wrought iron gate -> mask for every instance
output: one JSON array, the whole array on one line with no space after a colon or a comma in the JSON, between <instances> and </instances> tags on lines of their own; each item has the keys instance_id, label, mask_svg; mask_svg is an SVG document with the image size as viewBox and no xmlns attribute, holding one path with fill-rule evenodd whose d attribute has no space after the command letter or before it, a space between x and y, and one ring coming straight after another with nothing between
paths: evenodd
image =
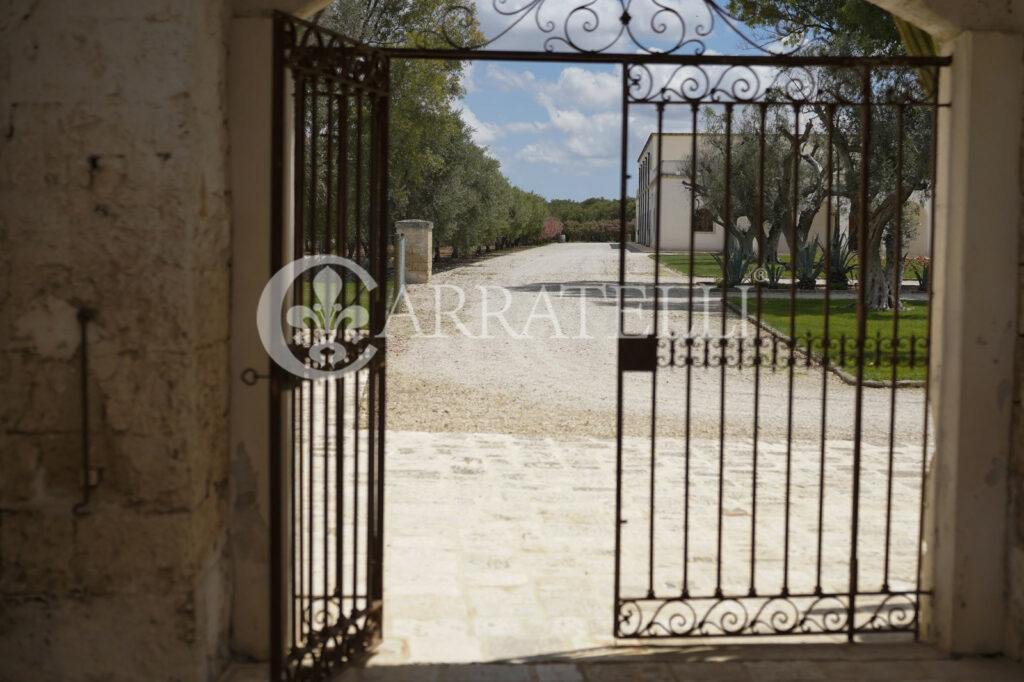
<instances>
[{"instance_id":1,"label":"wrought iron gate","mask_svg":"<svg viewBox=\"0 0 1024 682\"><path fill-rule=\"evenodd\" d=\"M384 439L384 328L387 267L387 151L389 64L386 56L315 25L277 13L274 32L272 227L272 269L275 273L295 259L307 258L289 270L280 297L291 304L273 312L292 332L283 363L294 368L286 372L278 359L271 377L271 651L273 680L320 680L368 650L380 637L382 619Z\"/></svg>"},{"instance_id":2,"label":"wrought iron gate","mask_svg":"<svg viewBox=\"0 0 1024 682\"><path fill-rule=\"evenodd\" d=\"M709 57L669 65L632 61L623 66L622 195L628 195L626 146L631 116L650 111L655 132L642 154L637 235L661 262L664 240L675 237L675 265L686 276L672 278L659 266L650 279L628 275L625 227L620 235L620 288L640 290L641 304L620 293L614 634L622 638L837 634L850 638L872 632L917 631L920 600L929 594L920 573L925 473L929 453L928 322L909 331L906 319L928 315L930 295L910 295L903 284L910 231L930 234L934 221L934 176L940 59L745 58ZM650 437L632 442L622 434L624 407L649 404ZM713 215L717 270L700 272L700 213ZM881 329L866 309L872 286L886 288L893 308ZM866 271L872 253L890 264L873 282ZM791 248L789 262L776 257L780 236ZM919 206L919 223L911 226L907 205ZM810 240L816 220L822 237L820 251ZM856 311L854 325L843 325L844 307ZM907 297L919 299L901 313Z\"/></svg>"},{"instance_id":3,"label":"wrought iron gate","mask_svg":"<svg viewBox=\"0 0 1024 682\"><path fill-rule=\"evenodd\" d=\"M736 29L716 3L705 0L708 20L694 23L661 3L580 2L559 21L541 17L542 1L495 9L510 25L475 45L457 44L443 30L421 46L369 48L307 22L276 16L274 82L273 269L305 254L338 255L366 268L376 284L386 280L388 64L391 59L551 61L618 65L622 75L621 182L615 544L613 634L621 638L859 633L917 630L920 600L929 594L920 573L924 478L930 445L928 366L930 321L916 333L901 326L905 245L911 231L930 235L934 229L934 177L939 73L949 59L705 55L703 41L718 20ZM333 290L342 300L315 300L327 262L311 267L290 290L291 303L310 312L367 307L365 326L357 313L323 329L303 324L288 347L305 369L290 375L276 367L271 378L272 504L272 658L274 679L320 679L365 651L379 638L382 622L385 286L360 285L341 272ZM655 266L653 277L629 276L628 251L641 241L660 264L671 221L685 224L681 278ZM649 154L640 160L637 230L626 235L631 115L653 111ZM542 43L535 51L501 51L494 43L532 16ZM698 266L696 226L720 238L718 270L709 275ZM884 332L870 319L866 303L885 286L896 309ZM623 433L626 405L649 405L649 433L640 439ZM860 274L850 254L877 254L881 248L891 262L883 279ZM369 356L367 365L342 377L317 379L324 362ZM654 43L642 42L635 17L645 4ZM670 154L666 142L671 132L690 132L685 144ZM799 179L816 173L817 209ZM915 192L923 209L913 230L907 208ZM836 305L857 310L855 324L842 327ZM673 186L683 189L683 209L665 202ZM855 282L855 294L832 293L839 280ZM473 11L453 5L446 13L461 22ZM789 262L777 255L780 238L790 246ZM808 240L814 228L824 238L820 250ZM821 318L813 329L800 321L809 315ZM930 287L922 313L929 317Z\"/></svg>"}]
</instances>

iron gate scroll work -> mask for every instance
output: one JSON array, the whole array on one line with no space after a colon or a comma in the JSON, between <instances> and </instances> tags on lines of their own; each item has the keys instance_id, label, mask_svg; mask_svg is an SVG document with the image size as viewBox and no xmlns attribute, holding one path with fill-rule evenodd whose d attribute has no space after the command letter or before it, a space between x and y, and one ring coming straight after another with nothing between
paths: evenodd
<instances>
[{"instance_id":1,"label":"iron gate scroll work","mask_svg":"<svg viewBox=\"0 0 1024 682\"><path fill-rule=\"evenodd\" d=\"M273 83L272 272L291 260L308 256L344 257L367 272L378 285L368 284L347 268L316 261L292 282L290 299L300 318L289 348L308 370L332 370L355 357L369 356L367 365L348 373L289 375L276 366L271 378L271 665L273 680L323 680L370 649L381 637L383 585L384 328L387 269L387 153L389 66L387 56L315 25L277 13L274 24L275 57Z\"/></svg>"},{"instance_id":2,"label":"iron gate scroll work","mask_svg":"<svg viewBox=\"0 0 1024 682\"><path fill-rule=\"evenodd\" d=\"M620 337L617 370L616 501L613 632L619 638L824 634L917 631L920 599L929 594L920 577L924 477L929 453L928 332L901 333L902 245L911 232L934 234L935 155L939 73L949 58L811 56L767 51L741 33L737 21L710 0L696 0L685 13L655 0L581 0L568 6L540 0L491 0L489 10L506 25L473 45L460 43L443 28L419 45L366 47L307 22L276 15L274 82L273 268L298 255L325 252L366 264L377 283L386 281L388 63L395 59L535 61L617 65L622 77L619 263ZM381 631L383 544L384 368L384 286L369 292L369 325L361 342L379 350L367 369L335 381L292 381L276 370L271 380L272 498L272 648L274 679L322 679L373 645ZM630 117L637 112L650 116L658 157L642 166L659 191L640 207L649 224L637 229L660 260L667 221L701 216L704 235L720 233L720 274L703 280L696 266L694 229L684 247L684 278L630 276L627 268ZM885 329L868 322L866 285L851 296L816 287L815 261L850 269L850 252L875 253L894 244L886 275L896 311ZM717 27L741 37L751 56L706 55L704 41ZM649 433L641 438L624 435L626 405L649 405ZM664 132L695 132L668 168ZM473 19L475 9L453 5L440 13L442 27ZM819 303L820 330L803 328L796 312ZM684 209L661 206L672 182L684 187ZM809 228L823 217L823 246L807 255ZM501 38L537 39L533 50L501 50ZM852 328L834 320L838 304L857 310ZM789 265L774 256L780 237L796 251ZM914 227L905 207L915 191L922 207ZM314 289L312 270L292 302ZM800 186L810 173L819 179L813 193ZM909 371L923 387L904 390ZM345 282L345 305L360 300ZM717 166L705 159L717 148Z\"/></svg>"}]
</instances>

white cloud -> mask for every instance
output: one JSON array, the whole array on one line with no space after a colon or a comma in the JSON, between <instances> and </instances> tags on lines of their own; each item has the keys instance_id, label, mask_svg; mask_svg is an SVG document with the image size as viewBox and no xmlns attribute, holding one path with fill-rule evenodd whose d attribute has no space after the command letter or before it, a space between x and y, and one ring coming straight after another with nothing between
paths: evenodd
<instances>
[{"instance_id":1,"label":"white cloud","mask_svg":"<svg viewBox=\"0 0 1024 682\"><path fill-rule=\"evenodd\" d=\"M539 133L544 131L549 127L545 124L540 122L513 122L505 125L504 128L508 133Z\"/></svg>"},{"instance_id":2,"label":"white cloud","mask_svg":"<svg viewBox=\"0 0 1024 682\"><path fill-rule=\"evenodd\" d=\"M545 112L546 120L511 122L502 127L503 133L529 135L532 139L513 156L519 162L551 166L564 174L587 175L592 169L618 166L621 141L621 81L617 71L606 68L590 70L575 66L564 67L554 80L540 79L529 72L521 73L505 67L491 66L487 72L489 82L498 82L504 87L521 89L531 92L535 101Z\"/></svg>"},{"instance_id":3,"label":"white cloud","mask_svg":"<svg viewBox=\"0 0 1024 682\"><path fill-rule=\"evenodd\" d=\"M594 71L575 66L563 68L556 83L545 83L540 93L551 102L591 110L602 110L617 109L621 104L621 77L615 73L604 71Z\"/></svg>"},{"instance_id":4,"label":"white cloud","mask_svg":"<svg viewBox=\"0 0 1024 682\"><path fill-rule=\"evenodd\" d=\"M544 144L529 144L518 151L515 155L516 159L530 163L536 163L560 165L567 161L567 156L563 150L555 146Z\"/></svg>"},{"instance_id":5,"label":"white cloud","mask_svg":"<svg viewBox=\"0 0 1024 682\"><path fill-rule=\"evenodd\" d=\"M520 168L540 168L567 176L616 177L620 163L622 124L622 82L619 67L598 66L587 68L567 66L545 78L528 71L518 71L513 67L490 65L486 72L486 84L506 91L521 92L532 99L543 112L532 120L522 120L501 124L481 122L468 108L463 110L463 119L477 131L475 139L483 145L502 137L502 145L491 148L492 153L502 161L518 164ZM649 136L657 128L656 109L653 105L630 105L629 113L627 172L633 173L636 156ZM691 110L688 105L667 107L664 119L665 132L686 132L690 129ZM667 78L675 71L675 67L660 67L653 75L657 78ZM485 78L478 78L479 85L484 85Z\"/></svg>"},{"instance_id":6,"label":"white cloud","mask_svg":"<svg viewBox=\"0 0 1024 682\"><path fill-rule=\"evenodd\" d=\"M480 91L475 82L475 73L476 63L471 61L464 64L463 70L461 76L461 85L467 94L468 94Z\"/></svg>"},{"instance_id":7,"label":"white cloud","mask_svg":"<svg viewBox=\"0 0 1024 682\"><path fill-rule=\"evenodd\" d=\"M474 113L466 106L464 102L459 102L460 114L463 120L472 131L472 138L475 143L482 146L486 146L495 140L503 136L504 132L500 125L480 121Z\"/></svg>"},{"instance_id":8,"label":"white cloud","mask_svg":"<svg viewBox=\"0 0 1024 682\"><path fill-rule=\"evenodd\" d=\"M536 78L533 73L528 70L520 71L497 64L491 64L487 65L486 74L487 82L496 84L499 88L505 91L514 90L528 90L535 84Z\"/></svg>"}]
</instances>

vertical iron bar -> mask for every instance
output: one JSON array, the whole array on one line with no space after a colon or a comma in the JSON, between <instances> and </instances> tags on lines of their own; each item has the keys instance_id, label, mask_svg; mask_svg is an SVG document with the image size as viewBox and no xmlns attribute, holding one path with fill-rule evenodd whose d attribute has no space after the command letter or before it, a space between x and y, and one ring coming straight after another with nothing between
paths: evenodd
<instances>
[{"instance_id":1,"label":"vertical iron bar","mask_svg":"<svg viewBox=\"0 0 1024 682\"><path fill-rule=\"evenodd\" d=\"M726 359L727 299L729 283L728 276L729 250L729 233L731 217L731 153L733 104L728 102L725 106L725 152L723 256L722 262L723 274L720 317L721 315L719 346L720 350L719 433L718 499L717 518L716 559L716 579L715 596L722 597L721 579L723 559L722 555L724 496L725 418L726 398Z\"/></svg>"},{"instance_id":2,"label":"vertical iron bar","mask_svg":"<svg viewBox=\"0 0 1024 682\"><path fill-rule=\"evenodd\" d=\"M355 617L358 610L358 572L359 522L359 400L360 371L353 373L354 392L352 413L353 421L353 511L352 536L352 617ZM357 91L356 100L356 135L355 142L356 148L355 171L354 261L358 263L361 243L363 198L363 119L364 97L362 91ZM354 302L361 301L362 287L358 281L354 283Z\"/></svg>"},{"instance_id":3,"label":"vertical iron bar","mask_svg":"<svg viewBox=\"0 0 1024 682\"><path fill-rule=\"evenodd\" d=\"M756 563L757 481L759 424L759 404L761 357L762 284L764 261L764 193L765 146L767 103L761 101L759 109L758 193L755 225L757 230L758 250L758 275L755 279L756 301L756 317L754 359L753 452L752 451L751 528L749 595L756 596Z\"/></svg>"},{"instance_id":4,"label":"vertical iron bar","mask_svg":"<svg viewBox=\"0 0 1024 682\"><path fill-rule=\"evenodd\" d=\"M622 350L619 344L616 377L616 452L615 527L614 531L615 541L614 572L613 588L614 592L613 607L613 637L619 635L619 606L621 595L622 474L623 456L622 430L623 424L623 389ZM628 137L628 75L631 65L623 63L622 67L621 98L620 180L619 271L617 297L618 309L618 337L622 336L624 323L623 295L626 267L626 233L625 229L626 209Z\"/></svg>"},{"instance_id":5,"label":"vertical iron bar","mask_svg":"<svg viewBox=\"0 0 1024 682\"><path fill-rule=\"evenodd\" d=\"M903 180L904 104L900 103L897 107L896 213L893 264L893 313L891 358L890 421L888 444L888 455L884 563L882 592L889 592L892 514L892 496L894 459L896 404L896 387L898 376L898 335L900 296L900 290L902 283L902 267L903 257L901 245L902 231Z\"/></svg>"},{"instance_id":6,"label":"vertical iron bar","mask_svg":"<svg viewBox=\"0 0 1024 682\"><path fill-rule=\"evenodd\" d=\"M691 105L690 204L688 271L687 322L686 346L687 350L686 367L685 423L684 506L683 571L682 590L682 598L689 596L688 582L688 573L690 505L691 425L692 370L693 360L693 318L694 268L697 166L698 104L693 102Z\"/></svg>"},{"instance_id":7,"label":"vertical iron bar","mask_svg":"<svg viewBox=\"0 0 1024 682\"><path fill-rule=\"evenodd\" d=\"M307 578L305 594L307 602L309 622L309 632L313 632L313 603L316 589L313 583L313 565L315 561L315 535L313 466L315 457L315 442L316 382L311 379L305 383L309 385L309 403L306 409L309 416L309 424L306 431L307 463L309 479L303 492L307 497L306 532L308 552L305 565ZM316 241L316 195L318 168L316 156L319 133L316 107L318 79L316 75L309 78L309 127L306 134L309 144L309 173L305 178L305 194L303 201L309 201L308 221L303 225L304 233L302 256L307 256L319 246ZM310 308L316 295L313 287L314 272L309 268L306 272L309 284L309 302ZM309 330L308 348L316 343L316 327ZM313 368L313 361L310 357L307 367Z\"/></svg>"},{"instance_id":8,"label":"vertical iron bar","mask_svg":"<svg viewBox=\"0 0 1024 682\"><path fill-rule=\"evenodd\" d=\"M831 244L839 226L833 226L833 182L834 162L833 153L835 104L826 104L827 120L827 183L826 206L826 243L825 247L826 283L823 308L822 393L821 435L819 469L819 488L817 532L816 570L815 593L820 595L822 591L821 579L822 567L826 453L827 433L827 404L830 339L830 295L832 279L831 264L832 253Z\"/></svg>"},{"instance_id":9,"label":"vertical iron bar","mask_svg":"<svg viewBox=\"0 0 1024 682\"><path fill-rule=\"evenodd\" d=\"M314 579L315 547L314 486L316 382L311 379L307 381L309 393L308 399L307 460L308 482L304 482L304 493L307 497L307 552L306 563L307 579L305 590L308 612L308 628L311 633L314 629L314 600L315 590ZM318 148L318 79L316 75L309 78L309 119L307 137L309 145L309 163L308 174L304 179L306 193L303 200L309 202L308 217L304 229L303 250L300 256L306 256L317 248L317 228ZM306 271L309 289L309 306L313 305L315 296L314 283L315 272L311 269ZM315 343L316 327L309 329L308 349ZM314 363L311 358L306 365L312 368Z\"/></svg>"},{"instance_id":10,"label":"vertical iron bar","mask_svg":"<svg viewBox=\"0 0 1024 682\"><path fill-rule=\"evenodd\" d=\"M784 546L782 595L787 596L789 592L790 526L791 502L793 415L796 330L796 308L797 264L799 253L798 235L799 209L799 167L801 150L800 113L800 103L794 105L794 127L792 181L792 207L790 269L789 330L788 387L787 398L787 429L784 504Z\"/></svg>"},{"instance_id":11,"label":"vertical iron bar","mask_svg":"<svg viewBox=\"0 0 1024 682\"><path fill-rule=\"evenodd\" d=\"M323 574L322 581L322 599L325 624L330 625L329 590L328 586L329 564L329 534L328 529L329 507L329 452L330 448L329 417L329 397L330 387L328 381L321 381L323 393L322 409L323 413L323 470L322 527L323 533L322 550L323 554L321 558ZM325 190L324 217L319 223L323 233L321 249L323 253L331 253L329 231L331 219L333 180L333 147L334 103L329 82L325 82L326 126L327 149L324 167L326 175L324 186ZM328 333L326 328L323 333Z\"/></svg>"},{"instance_id":12,"label":"vertical iron bar","mask_svg":"<svg viewBox=\"0 0 1024 682\"><path fill-rule=\"evenodd\" d=\"M656 451L657 379L657 363L654 363L651 373L651 428L649 496L650 503L649 524L649 567L648 598L654 598L655 526L655 484ZM663 122L665 104L660 102L657 106L657 185L658 189L655 222L655 264L654 273L653 312L654 321L653 326L654 338L658 337L658 307L659 299L660 247L662 232L663 195L661 179L663 160Z\"/></svg>"},{"instance_id":13,"label":"vertical iron bar","mask_svg":"<svg viewBox=\"0 0 1024 682\"><path fill-rule=\"evenodd\" d=\"M378 403L373 409L379 409L378 421L377 524L377 545L375 551L376 565L374 575L375 584L374 597L382 603L377 613L378 625L382 627L383 619L384 524L384 505L386 449L385 445L386 429L386 339L383 333L385 323L386 283L386 254L382 253L381 262L382 279L385 283L378 314L378 346L381 359L378 369L379 390ZM381 99L379 156L378 160L381 165L380 174L379 207L382 230L387 231L390 227L387 196L389 182L388 169L390 106L388 96ZM384 60L385 80L390 86L390 60ZM381 249L385 251L387 241L382 234ZM394 289L397 295L399 283L395 282Z\"/></svg>"},{"instance_id":14,"label":"vertical iron bar","mask_svg":"<svg viewBox=\"0 0 1024 682\"><path fill-rule=\"evenodd\" d=\"M369 293L370 318L368 332L375 337L380 318L378 314L378 305L381 289L386 290L386 283L380 276L381 255L380 250L382 240L379 207L379 177L380 173L378 112L379 96L368 99L370 121L369 160L369 242L370 274L379 285ZM365 608L371 608L374 579L374 542L376 453L377 397L376 366L379 358L371 361L368 370L367 450L366 475L366 546L364 588L366 597Z\"/></svg>"},{"instance_id":15,"label":"vertical iron bar","mask_svg":"<svg viewBox=\"0 0 1024 682\"><path fill-rule=\"evenodd\" d=\"M344 400L345 380L343 375L335 380L335 423L336 455L335 468L336 472L335 509L335 591L338 601L340 618L343 614L343 593L344 515ZM347 230L349 206L348 197L349 184L348 171L348 102L349 94L347 85L342 85L339 99L338 140L338 197L337 252L339 256L347 256ZM347 279L346 268L341 268L342 286L341 296L344 304ZM343 338L345 331L344 320L336 333Z\"/></svg>"},{"instance_id":16,"label":"vertical iron bar","mask_svg":"<svg viewBox=\"0 0 1024 682\"><path fill-rule=\"evenodd\" d=\"M863 101L861 105L861 163L858 196L860 219L858 230L858 278L856 355L857 361L856 378L854 431L851 543L848 625L848 640L853 642L855 631L856 595L858 588L858 545L860 476L861 462L861 432L863 420L863 382L864 348L866 329L865 290L865 256L867 244L868 212L869 208L868 193L870 177L871 76L870 67L864 65L862 77Z\"/></svg>"},{"instance_id":17,"label":"vertical iron bar","mask_svg":"<svg viewBox=\"0 0 1024 682\"><path fill-rule=\"evenodd\" d=\"M298 424L298 435L293 452L295 461L292 466L297 469L292 485L296 514L292 525L293 541L297 547L297 559L292 572L297 575L296 586L298 591L292 594L295 611L294 629L296 646L301 647L306 636L305 603L306 588L305 577L305 561L306 555L303 532L305 523L304 472L303 463L305 440L303 413L306 408L305 391L305 380L296 385L298 409L291 418ZM297 74L295 83L294 150L293 180L294 185L293 259L299 259L304 253L305 225L305 183L307 167L305 155L307 138L306 131L306 98L307 78ZM296 304L304 304L306 276L293 291ZM298 344L306 344L304 338Z\"/></svg>"}]
</instances>

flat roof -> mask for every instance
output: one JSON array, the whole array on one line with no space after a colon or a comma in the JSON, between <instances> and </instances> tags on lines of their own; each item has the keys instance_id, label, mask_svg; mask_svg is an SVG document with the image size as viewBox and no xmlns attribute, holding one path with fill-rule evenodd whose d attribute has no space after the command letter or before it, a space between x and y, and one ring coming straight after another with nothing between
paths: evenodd
<instances>
[{"instance_id":1,"label":"flat roof","mask_svg":"<svg viewBox=\"0 0 1024 682\"><path fill-rule=\"evenodd\" d=\"M651 132L648 137L642 148L640 155L635 159L639 162L640 158L642 158L646 149L647 149L650 144L652 139L659 134L655 132ZM690 132L685 133L662 133L663 136L689 136L694 134Z\"/></svg>"}]
</instances>

